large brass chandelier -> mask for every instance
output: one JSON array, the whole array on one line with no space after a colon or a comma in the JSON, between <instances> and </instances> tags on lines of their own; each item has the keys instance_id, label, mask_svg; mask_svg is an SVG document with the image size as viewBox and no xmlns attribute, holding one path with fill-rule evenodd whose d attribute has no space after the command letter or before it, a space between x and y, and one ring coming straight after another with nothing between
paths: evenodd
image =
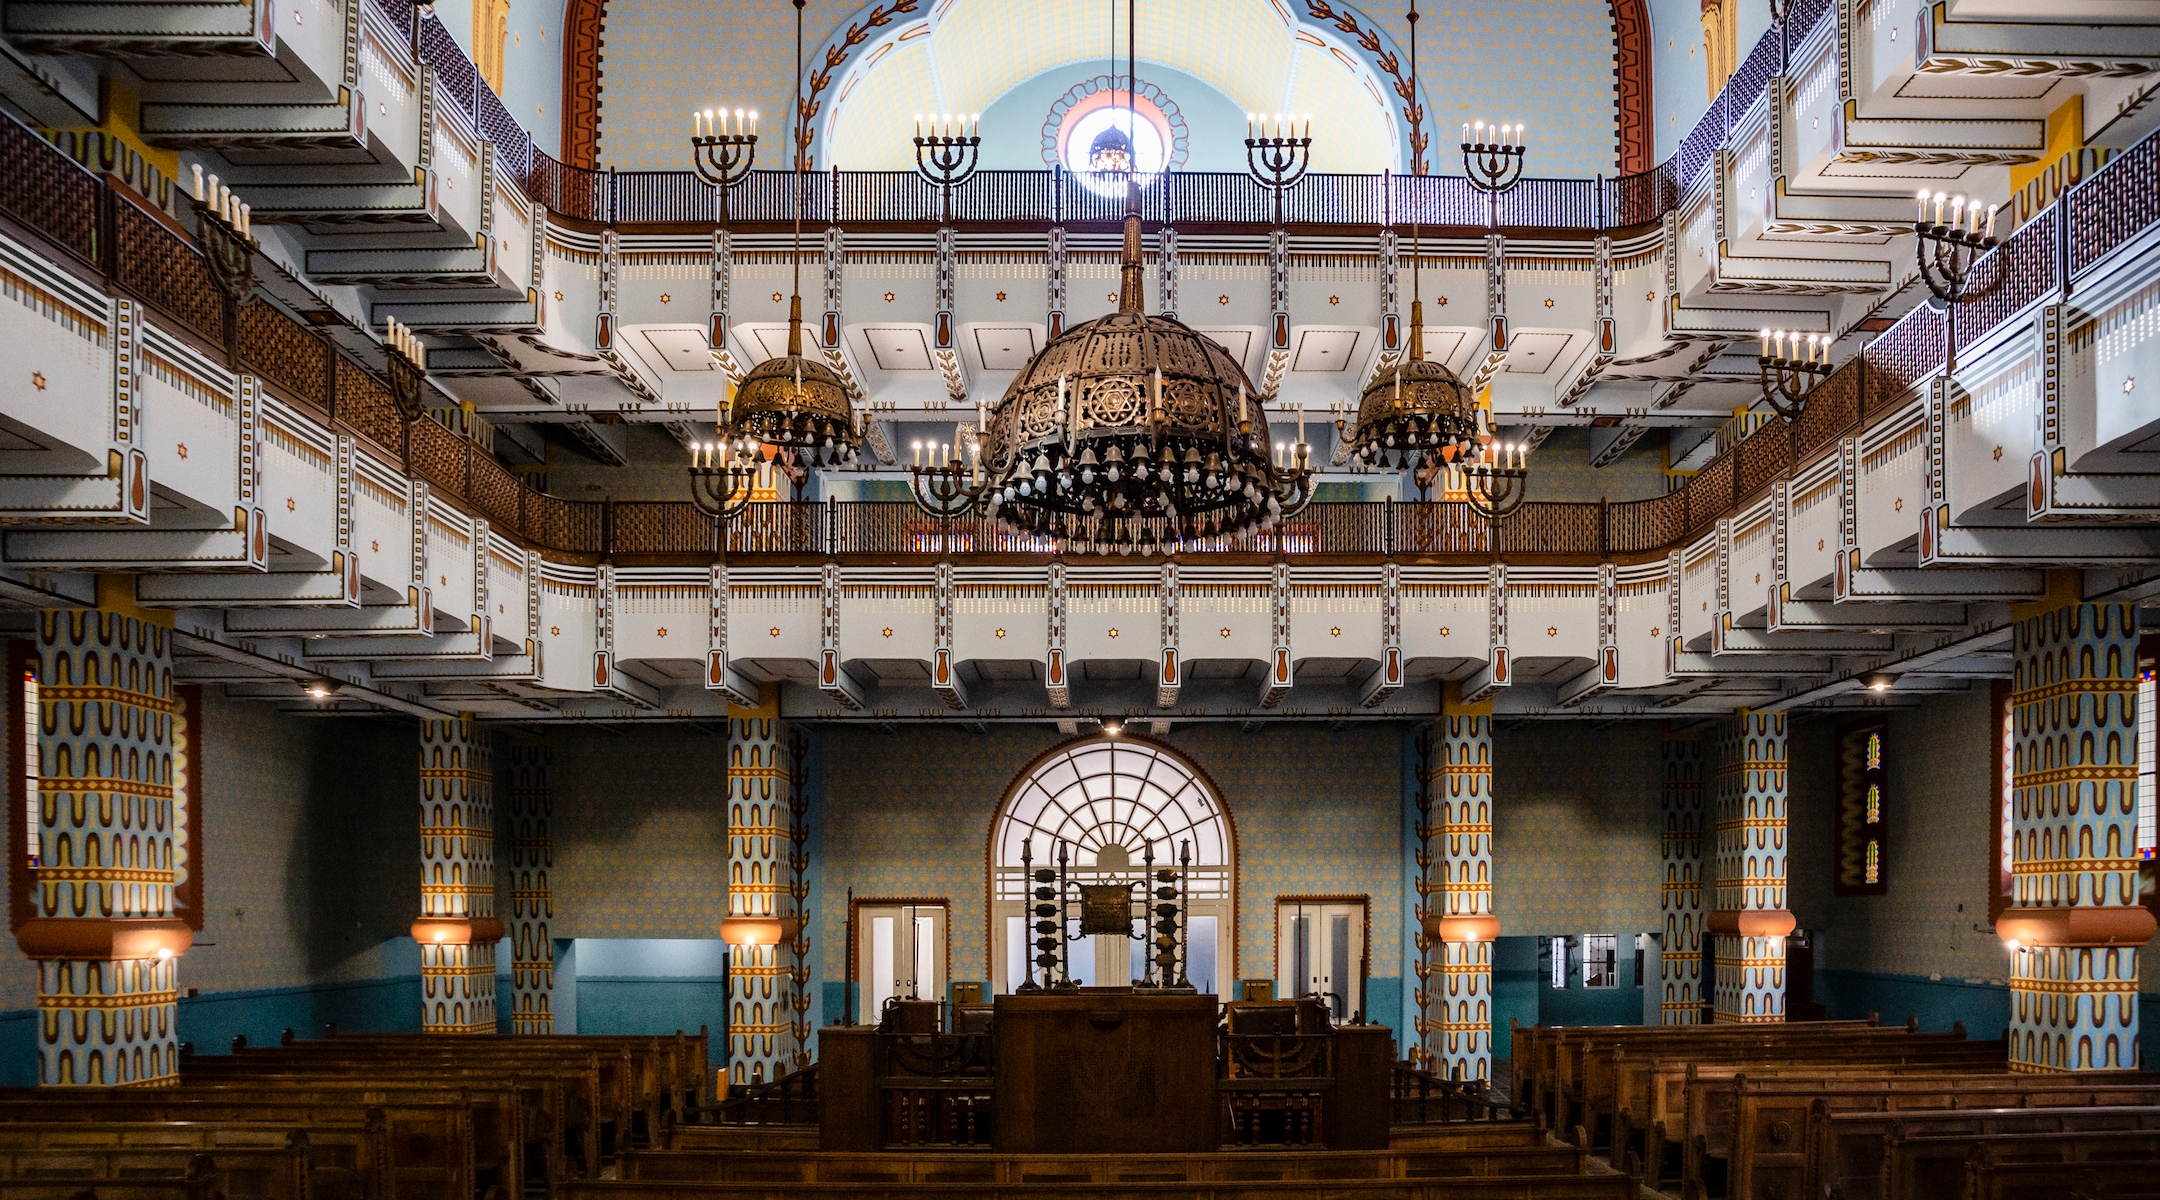
<instances>
[{"instance_id":1,"label":"large brass chandelier","mask_svg":"<svg viewBox=\"0 0 2160 1200\"><path fill-rule=\"evenodd\" d=\"M961 445L951 448L947 462L913 470L916 503L934 516L953 517L978 507L1023 535L1053 539L1061 549L1097 553L1169 552L1186 543L1268 529L1311 501L1310 447L1300 438L1277 462L1270 459L1271 429L1243 368L1225 348L1173 318L1147 315L1144 304L1139 183L1128 173L1118 310L1072 328L1050 342L1023 368L985 420L965 463Z\"/></svg>"},{"instance_id":2,"label":"large brass chandelier","mask_svg":"<svg viewBox=\"0 0 2160 1200\"><path fill-rule=\"evenodd\" d=\"M786 355L763 360L750 371L720 410L716 442L693 446L690 471L693 498L705 512L724 520L746 508L761 464L770 460L798 480L812 468L844 466L854 459L863 437L845 383L819 356L805 356L800 288L802 203L801 71L804 0L796 0L796 131L794 151L794 280Z\"/></svg>"}]
</instances>

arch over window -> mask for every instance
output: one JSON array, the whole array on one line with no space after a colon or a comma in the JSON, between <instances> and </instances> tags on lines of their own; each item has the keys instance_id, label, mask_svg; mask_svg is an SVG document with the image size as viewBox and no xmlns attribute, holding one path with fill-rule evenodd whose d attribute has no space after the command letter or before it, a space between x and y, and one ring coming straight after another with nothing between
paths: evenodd
<instances>
[{"instance_id":1,"label":"arch over window","mask_svg":"<svg viewBox=\"0 0 2160 1200\"><path fill-rule=\"evenodd\" d=\"M1186 880L1196 928L1204 922L1207 946L1193 942L1193 982L1226 988L1234 959L1236 846L1233 821L1202 771L1179 753L1152 741L1108 736L1066 743L1038 758L1013 782L992 824L989 851L992 966L1001 991L1020 970L1017 938L1028 886L1023 871L1023 848L1031 844L1034 867L1055 867L1058 842L1068 848L1068 880L1087 883L1135 881L1151 846L1157 868L1176 865L1182 849L1189 844L1192 863ZM1101 959L1105 970L1122 951L1106 948Z\"/></svg>"}]
</instances>

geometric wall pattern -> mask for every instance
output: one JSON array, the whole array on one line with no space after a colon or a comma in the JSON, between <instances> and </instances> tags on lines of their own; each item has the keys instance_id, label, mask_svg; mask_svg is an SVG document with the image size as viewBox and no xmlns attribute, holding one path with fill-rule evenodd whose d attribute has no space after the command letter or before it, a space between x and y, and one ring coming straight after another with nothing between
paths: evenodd
<instances>
[{"instance_id":1,"label":"geometric wall pattern","mask_svg":"<svg viewBox=\"0 0 2160 1200\"><path fill-rule=\"evenodd\" d=\"M1791 930L1791 917L1787 909L1787 739L1785 714L1741 710L1720 724L1718 748L1715 837L1716 897L1711 926L1715 931L1714 1019L1718 1023L1755 1023L1784 1021L1784 934Z\"/></svg>"},{"instance_id":2,"label":"geometric wall pattern","mask_svg":"<svg viewBox=\"0 0 2160 1200\"><path fill-rule=\"evenodd\" d=\"M727 865L728 916L782 917L785 889L789 828L784 822L790 782L776 705L747 709L731 707L728 750L727 799L729 845ZM783 984L783 957L793 958L788 945L738 945L730 947L728 1026L731 1084L737 1087L776 1078L791 1060L782 1041L793 1033L791 988Z\"/></svg>"},{"instance_id":3,"label":"geometric wall pattern","mask_svg":"<svg viewBox=\"0 0 2160 1200\"><path fill-rule=\"evenodd\" d=\"M554 914L550 877L553 866L551 775L553 750L546 742L519 738L510 743L508 786L512 914L509 931L513 953L511 1031L515 1034L546 1034L554 1032L552 1013L554 963L550 927Z\"/></svg>"},{"instance_id":4,"label":"geometric wall pattern","mask_svg":"<svg viewBox=\"0 0 2160 1200\"><path fill-rule=\"evenodd\" d=\"M445 935L420 940L424 1032L474 1034L495 1032L495 939L484 934L489 929L499 930L495 914L491 736L467 715L452 719L421 720L421 917L465 920L473 931L468 942L452 940Z\"/></svg>"},{"instance_id":5,"label":"geometric wall pattern","mask_svg":"<svg viewBox=\"0 0 2160 1200\"><path fill-rule=\"evenodd\" d=\"M1443 755L1439 780L1441 889L1440 917L1492 917L1492 771L1491 706L1488 702L1476 705L1448 704L1439 722ZM1491 1075L1492 935L1442 941L1441 1040L1436 1056L1435 1073L1453 1079L1489 1079Z\"/></svg>"},{"instance_id":6,"label":"geometric wall pattern","mask_svg":"<svg viewBox=\"0 0 2160 1200\"><path fill-rule=\"evenodd\" d=\"M2137 908L2136 801L2136 630L2134 605L2082 603L2073 592L2065 604L2057 597L2014 609L2013 758L2013 896L1999 929L2018 919L2059 915L2062 933L2012 951L2009 1066L2016 1071L2127 1070L2138 1066L2138 951L2150 924L2126 944L2106 945L2107 938L2071 933L2074 921L2091 931L2111 917L2146 920Z\"/></svg>"},{"instance_id":7,"label":"geometric wall pattern","mask_svg":"<svg viewBox=\"0 0 2160 1200\"><path fill-rule=\"evenodd\" d=\"M1668 733L1663 742L1663 878L1660 899L1663 928L1660 963L1661 1024L1690 1025L1702 1023L1703 853L1703 744L1701 738Z\"/></svg>"},{"instance_id":8,"label":"geometric wall pattern","mask_svg":"<svg viewBox=\"0 0 2160 1200\"><path fill-rule=\"evenodd\" d=\"M174 918L175 861L185 852L174 804L173 695L170 629L111 611L75 609L42 611L39 628L39 823L41 862L36 875L35 912L40 919L91 923ZM59 1086L155 1085L177 1083L176 958L41 958L38 962L40 1083Z\"/></svg>"}]
</instances>

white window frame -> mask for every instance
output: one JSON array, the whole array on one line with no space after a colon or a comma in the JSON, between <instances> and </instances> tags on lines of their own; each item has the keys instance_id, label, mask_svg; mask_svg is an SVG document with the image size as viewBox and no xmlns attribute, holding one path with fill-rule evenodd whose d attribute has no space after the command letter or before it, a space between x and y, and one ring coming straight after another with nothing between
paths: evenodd
<instances>
[{"instance_id":1,"label":"white window frame","mask_svg":"<svg viewBox=\"0 0 2160 1200\"><path fill-rule=\"evenodd\" d=\"M1584 934L1582 938L1582 953L1584 988L1600 990L1613 989L1619 987L1618 940L1617 935ZM1593 975L1593 962L1600 968L1597 973Z\"/></svg>"}]
</instances>

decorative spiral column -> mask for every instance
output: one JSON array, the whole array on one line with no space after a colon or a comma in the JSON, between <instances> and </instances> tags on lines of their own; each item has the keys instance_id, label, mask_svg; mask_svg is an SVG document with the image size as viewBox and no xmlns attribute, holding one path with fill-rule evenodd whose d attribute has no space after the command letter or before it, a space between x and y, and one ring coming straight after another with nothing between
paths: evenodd
<instances>
[{"instance_id":1,"label":"decorative spiral column","mask_svg":"<svg viewBox=\"0 0 2160 1200\"><path fill-rule=\"evenodd\" d=\"M15 932L21 952L38 963L39 1082L57 1087L177 1084L176 958L191 945L192 933L174 910L175 867L188 852L174 789L184 772L176 763L170 629L117 611L77 609L40 613L38 650L40 855L31 916Z\"/></svg>"},{"instance_id":2,"label":"decorative spiral column","mask_svg":"<svg viewBox=\"0 0 2160 1200\"><path fill-rule=\"evenodd\" d=\"M508 786L511 850L513 989L511 1030L517 1034L547 1034L555 1032L552 1015L553 951L550 927L554 915L550 879L552 852L551 747L543 741L520 739L511 742Z\"/></svg>"},{"instance_id":3,"label":"decorative spiral column","mask_svg":"<svg viewBox=\"0 0 2160 1200\"><path fill-rule=\"evenodd\" d=\"M2138 902L2136 836L2137 636L2133 604L2083 602L2081 571L2051 571L2047 597L2014 608L2013 759L2013 897L1995 925L2012 954L2008 1065L2013 1071L2134 1070L2138 1065L2138 952L2155 931L2155 917Z\"/></svg>"},{"instance_id":4,"label":"decorative spiral column","mask_svg":"<svg viewBox=\"0 0 2160 1200\"><path fill-rule=\"evenodd\" d=\"M422 913L411 928L421 952L424 1033L482 1034L496 1032L495 957L503 927L495 912L492 759L488 736L469 713L453 719L428 719L421 721Z\"/></svg>"},{"instance_id":5,"label":"decorative spiral column","mask_svg":"<svg viewBox=\"0 0 2160 1200\"><path fill-rule=\"evenodd\" d=\"M1784 938L1796 925L1787 907L1787 739L1785 714L1740 710L1720 728L1716 794L1716 901L1706 926L1715 939L1715 1022L1720 1023L1783 1022L1785 991Z\"/></svg>"},{"instance_id":6,"label":"decorative spiral column","mask_svg":"<svg viewBox=\"0 0 2160 1200\"><path fill-rule=\"evenodd\" d=\"M727 910L728 917L781 917L787 892L784 883L790 845L787 805L790 777L788 751L781 734L776 691L767 689L755 710L731 705L729 718ZM737 1087L776 1078L791 1058L782 1043L793 1034L792 979L780 960L788 951L786 945L739 945L730 946L728 989L728 1030L731 1085Z\"/></svg>"},{"instance_id":7,"label":"decorative spiral column","mask_svg":"<svg viewBox=\"0 0 2160 1200\"><path fill-rule=\"evenodd\" d=\"M1434 1073L1459 1080L1491 1078L1492 951L1499 928L1492 906L1491 866L1492 790L1491 703L1463 704L1458 686L1449 683L1439 727L1442 754L1438 779L1441 880L1437 910L1428 900L1425 930L1441 946L1441 1043L1434 1057Z\"/></svg>"},{"instance_id":8,"label":"decorative spiral column","mask_svg":"<svg viewBox=\"0 0 2160 1200\"><path fill-rule=\"evenodd\" d=\"M1662 991L1661 1024L1694 1025L1702 1022L1703 745L1700 737L1668 733L1663 744L1664 769L1661 910L1663 918L1659 980Z\"/></svg>"}]
</instances>

